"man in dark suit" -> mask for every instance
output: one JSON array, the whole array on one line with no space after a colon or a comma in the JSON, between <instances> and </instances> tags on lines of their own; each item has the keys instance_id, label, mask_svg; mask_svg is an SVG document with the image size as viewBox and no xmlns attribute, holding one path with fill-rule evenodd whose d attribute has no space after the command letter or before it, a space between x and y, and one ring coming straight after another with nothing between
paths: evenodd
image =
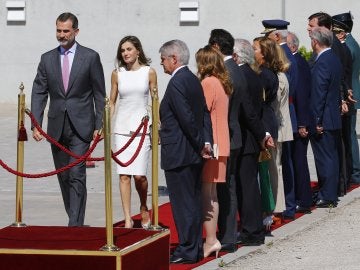
<instances>
[{"instance_id":1,"label":"man in dark suit","mask_svg":"<svg viewBox=\"0 0 360 270\"><path fill-rule=\"evenodd\" d=\"M309 120L309 111L311 82L311 73L309 65L306 60L302 57L298 51L299 45L299 40L295 34L289 31L287 38L287 44L295 58L298 69L298 76L297 89L296 87L294 102L296 110L298 132L294 133L294 140L292 144L292 157L294 168L295 192L296 204L296 212L305 213L309 213L312 202L312 194L307 156L307 151L309 140L308 134Z\"/></svg>"},{"instance_id":2,"label":"man in dark suit","mask_svg":"<svg viewBox=\"0 0 360 270\"><path fill-rule=\"evenodd\" d=\"M349 94L351 91L351 80L352 66L351 59L347 56L350 53L345 51L349 49L343 46L334 33L333 34L333 41L331 47L336 56L337 55L341 62L342 66L342 75L341 84L339 90L341 94L342 101L341 105L342 113L342 126L345 131L350 130L350 122L347 118L348 108L347 102L349 99ZM344 188L349 181L349 176L346 169L352 166L348 163L351 162L351 158L346 158L346 156L349 157L351 150L350 151L345 148L345 144L350 140L350 134L345 132L339 136L341 136L338 147L339 160L340 164L339 180L339 190L338 188L339 195L344 195L346 191ZM322 26L332 31L332 25L333 21L331 16L328 14L323 12L319 12L311 15L308 19L309 20L307 29L310 35L312 28ZM316 58L316 53L314 52L311 59L309 61L310 66L312 66L314 61Z\"/></svg>"},{"instance_id":3,"label":"man in dark suit","mask_svg":"<svg viewBox=\"0 0 360 270\"><path fill-rule=\"evenodd\" d=\"M236 180L238 204L238 210L240 218L241 229L239 239L241 244L246 245L259 245L264 243L262 205L257 178L258 172L258 159L261 147L261 143L265 136L265 128L261 120L263 93L263 89L261 79L258 75L249 65L254 63L254 51L251 44L247 40L237 39L234 48L234 59L239 66L240 75L243 75L246 81L245 87L245 91L240 91L241 100L240 109L241 111L240 124L242 135L242 145L237 163L238 169Z\"/></svg>"},{"instance_id":4,"label":"man in dark suit","mask_svg":"<svg viewBox=\"0 0 360 270\"><path fill-rule=\"evenodd\" d=\"M337 151L338 147L341 125L341 117L340 112L341 98L339 90L341 82L342 70L342 66L340 60L333 52L331 48L332 40L333 36L331 31L324 27L315 27L310 31L311 45L317 56L314 64L311 70L312 80L312 87L310 99L310 107L311 115L310 119L311 143L314 155L318 178L321 184L317 197L316 207L335 207L337 204L337 190L339 178L339 156Z\"/></svg>"},{"instance_id":5,"label":"man in dark suit","mask_svg":"<svg viewBox=\"0 0 360 270\"><path fill-rule=\"evenodd\" d=\"M169 259L171 263L196 263L202 256L202 218L201 195L201 185L202 157L209 158L211 153L210 146L212 142L212 134L210 117L201 85L197 77L188 69L189 53L187 45L178 39L166 42L160 49L161 61L164 72L172 76L169 82L160 106L160 112L161 128L160 132L161 148L161 166L165 173L171 206L179 238L179 244Z\"/></svg>"},{"instance_id":6,"label":"man in dark suit","mask_svg":"<svg viewBox=\"0 0 360 270\"><path fill-rule=\"evenodd\" d=\"M33 84L31 102L31 109L37 121L42 124L44 111L49 96L50 100L48 115L48 134L74 153L80 156L87 152L91 141L101 127L105 94L105 86L103 70L98 53L77 43L75 38L79 31L77 17L70 13L63 13L56 19L56 36L60 46L42 55L36 76ZM68 226L82 226L84 222L87 192L86 185L86 170L85 161L57 175L66 211L69 218ZM62 152L58 147L51 145L55 168L59 169L71 163L75 159ZM33 138L38 142L43 137L37 129L33 127Z\"/></svg>"},{"instance_id":7,"label":"man in dark suit","mask_svg":"<svg viewBox=\"0 0 360 270\"><path fill-rule=\"evenodd\" d=\"M227 177L225 185L217 185L219 208L218 228L219 232L218 238L222 245L222 249L231 252L236 251L237 247L236 243L240 241L244 244L258 244L264 241L262 233L260 229L262 227L261 206L261 202L258 183L253 176L253 167L247 169L244 162L242 166L239 162L239 157L243 152L245 145L243 145L243 137L249 134L243 134L243 129L253 133L255 138L264 149L265 141L271 137L265 135L264 129L259 116L254 109L249 97L246 78L232 58L234 43L234 39L230 33L223 29L213 29L210 34L209 43L223 55L226 68L230 74L233 86L233 93L230 98L228 119L230 134L230 156L227 165ZM244 239L237 239L237 220L238 200L241 200L242 210L240 220ZM247 170L251 176L249 179L238 180L239 175L241 176L240 168ZM253 159L256 155L254 150L253 155L248 155L249 159ZM241 190L241 194L237 194L237 189ZM246 122L247 126L240 126Z\"/></svg>"}]
</instances>

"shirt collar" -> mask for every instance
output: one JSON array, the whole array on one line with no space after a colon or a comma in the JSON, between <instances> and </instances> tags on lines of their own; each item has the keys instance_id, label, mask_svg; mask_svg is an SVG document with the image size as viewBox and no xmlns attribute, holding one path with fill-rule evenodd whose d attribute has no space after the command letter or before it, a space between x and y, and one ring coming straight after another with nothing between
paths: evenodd
<instances>
[{"instance_id":1,"label":"shirt collar","mask_svg":"<svg viewBox=\"0 0 360 270\"><path fill-rule=\"evenodd\" d=\"M326 48L320 52L317 56L315 61L319 60L318 59L321 55L322 54L327 51L332 49L329 47L327 48Z\"/></svg>"},{"instance_id":2,"label":"shirt collar","mask_svg":"<svg viewBox=\"0 0 360 270\"><path fill-rule=\"evenodd\" d=\"M68 51L73 54L75 54L76 49L77 47L77 43L75 42L71 48L66 51ZM64 54L66 50L61 46L60 47L60 53L63 55Z\"/></svg>"},{"instance_id":3,"label":"shirt collar","mask_svg":"<svg viewBox=\"0 0 360 270\"><path fill-rule=\"evenodd\" d=\"M177 71L184 67L185 67L185 65L181 65L183 66L180 66L174 70L172 74L171 75L172 78L176 73Z\"/></svg>"}]
</instances>

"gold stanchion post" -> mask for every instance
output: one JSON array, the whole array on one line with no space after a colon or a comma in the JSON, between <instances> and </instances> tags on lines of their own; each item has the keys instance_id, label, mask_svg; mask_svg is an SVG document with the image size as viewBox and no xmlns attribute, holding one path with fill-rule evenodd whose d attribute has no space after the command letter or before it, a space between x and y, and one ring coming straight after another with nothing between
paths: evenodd
<instances>
[{"instance_id":1,"label":"gold stanchion post","mask_svg":"<svg viewBox=\"0 0 360 270\"><path fill-rule=\"evenodd\" d=\"M24 123L25 109L25 95L23 91L24 86L22 82L19 88L20 92L18 95L18 126L17 149L17 172L23 172L24 166L24 140L20 140L20 132L23 127ZM16 176L16 205L15 222L11 224L11 226L18 227L23 227L27 225L22 222L23 198L23 177L19 176Z\"/></svg>"},{"instance_id":2,"label":"gold stanchion post","mask_svg":"<svg viewBox=\"0 0 360 270\"><path fill-rule=\"evenodd\" d=\"M103 130L104 134L104 146L105 168L105 200L106 220L106 224L107 244L100 249L104 251L116 251L120 249L114 245L113 240L113 220L112 197L112 179L111 158L112 160L111 151L111 128L110 105L108 96L105 100L106 106L105 104L103 119L104 126Z\"/></svg>"},{"instance_id":3,"label":"gold stanchion post","mask_svg":"<svg viewBox=\"0 0 360 270\"><path fill-rule=\"evenodd\" d=\"M158 147L159 135L158 131L159 115L159 104L158 91L155 87L151 92L152 98L152 131L151 129L152 135L152 192L152 224L150 227L151 230L159 230L164 229L158 225L158 215L159 217L158 210Z\"/></svg>"}]
</instances>

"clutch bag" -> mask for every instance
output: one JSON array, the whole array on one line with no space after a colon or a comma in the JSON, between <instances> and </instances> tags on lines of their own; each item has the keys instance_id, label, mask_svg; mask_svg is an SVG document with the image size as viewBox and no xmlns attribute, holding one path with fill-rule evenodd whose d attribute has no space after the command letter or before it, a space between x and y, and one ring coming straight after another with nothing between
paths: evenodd
<instances>
[{"instance_id":1,"label":"clutch bag","mask_svg":"<svg viewBox=\"0 0 360 270\"><path fill-rule=\"evenodd\" d=\"M217 144L213 144L213 155L215 159L218 159L219 155L219 151L218 146Z\"/></svg>"},{"instance_id":2,"label":"clutch bag","mask_svg":"<svg viewBox=\"0 0 360 270\"><path fill-rule=\"evenodd\" d=\"M271 154L269 150L267 149L265 149L261 151L259 155L258 161L261 162L266 161L271 159Z\"/></svg>"}]
</instances>

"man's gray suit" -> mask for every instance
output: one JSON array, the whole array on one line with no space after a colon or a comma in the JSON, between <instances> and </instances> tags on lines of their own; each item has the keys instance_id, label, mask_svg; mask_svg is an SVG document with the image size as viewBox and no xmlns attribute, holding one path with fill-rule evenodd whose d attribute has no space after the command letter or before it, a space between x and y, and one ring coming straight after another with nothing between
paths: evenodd
<instances>
[{"instance_id":1,"label":"man's gray suit","mask_svg":"<svg viewBox=\"0 0 360 270\"><path fill-rule=\"evenodd\" d=\"M50 98L48 117L48 126L47 131L49 135L78 155L83 155L88 149L93 136L93 131L101 128L105 94L105 86L103 69L98 53L90 49L77 44L71 69L68 88L65 94L62 78L60 46L42 55L41 59L33 85L31 103L31 110L38 122L42 125L44 112L48 98ZM85 163L81 162L80 164L62 173L58 174L58 178L61 189L66 211L69 217L69 226L79 226L83 225L84 221L86 201L86 169ZM52 146L53 157L56 168L60 168L65 166L74 160L56 147Z\"/></svg>"}]
</instances>

